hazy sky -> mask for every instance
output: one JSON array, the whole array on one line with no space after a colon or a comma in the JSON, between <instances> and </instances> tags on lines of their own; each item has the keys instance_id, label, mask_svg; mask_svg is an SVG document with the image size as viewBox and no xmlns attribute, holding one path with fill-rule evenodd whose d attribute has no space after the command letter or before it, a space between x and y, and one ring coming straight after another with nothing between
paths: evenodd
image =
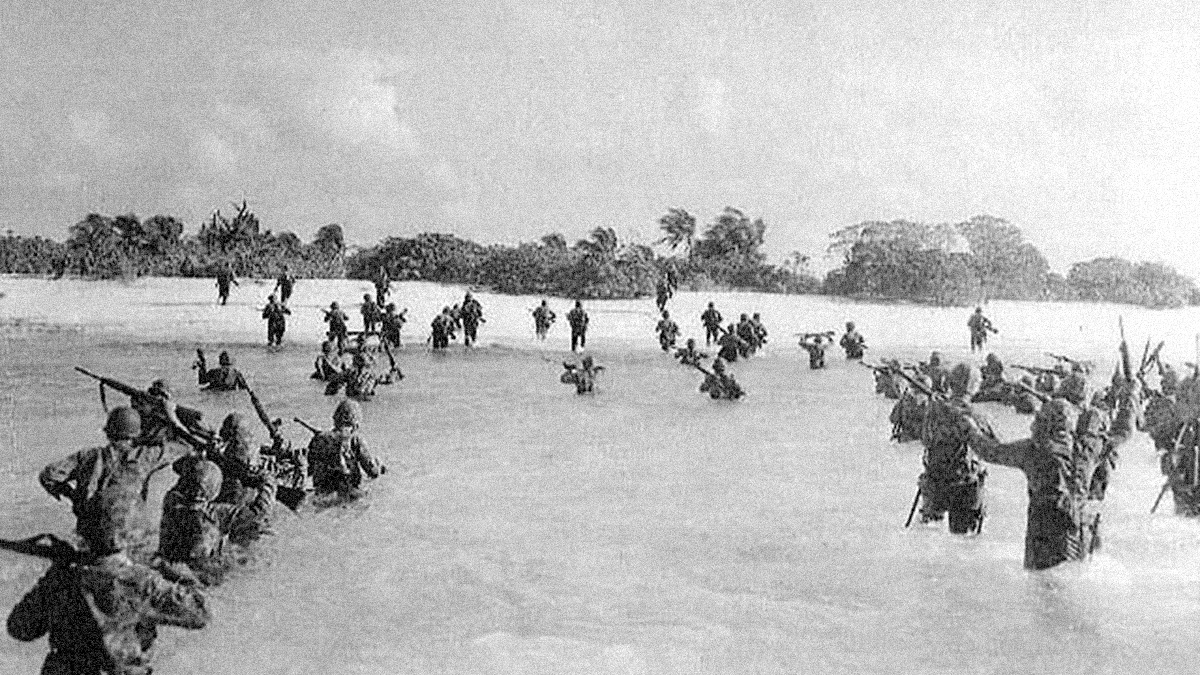
<instances>
[{"instance_id":1,"label":"hazy sky","mask_svg":"<svg viewBox=\"0 0 1200 675\"><path fill-rule=\"evenodd\" d=\"M705 223L727 204L767 220L768 249L777 260L793 248L821 255L831 230L866 219L956 221L984 212L1016 222L1060 270L1075 260L1110 254L1167 262L1200 277L1200 14L1192 2L883 2L760 0L677 2L464 2L452 0L262 2L53 0L8 0L0 19L0 228L65 238L66 228L89 212L177 215L193 230L212 210L246 198L271 230L294 230L307 241L323 223L342 222L352 243L371 243L386 235L445 230L487 242L529 240L559 230L573 240L599 224L649 244L667 207L685 207Z\"/></svg>"}]
</instances>

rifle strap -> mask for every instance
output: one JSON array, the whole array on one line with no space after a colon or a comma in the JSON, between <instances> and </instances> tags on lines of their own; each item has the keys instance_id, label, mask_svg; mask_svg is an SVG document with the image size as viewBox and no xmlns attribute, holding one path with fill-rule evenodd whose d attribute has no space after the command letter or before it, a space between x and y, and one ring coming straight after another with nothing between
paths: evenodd
<instances>
[{"instance_id":1,"label":"rifle strap","mask_svg":"<svg viewBox=\"0 0 1200 675\"><path fill-rule=\"evenodd\" d=\"M104 410L105 414L109 412L106 399L106 389L102 380L99 384L99 395L103 410Z\"/></svg>"}]
</instances>

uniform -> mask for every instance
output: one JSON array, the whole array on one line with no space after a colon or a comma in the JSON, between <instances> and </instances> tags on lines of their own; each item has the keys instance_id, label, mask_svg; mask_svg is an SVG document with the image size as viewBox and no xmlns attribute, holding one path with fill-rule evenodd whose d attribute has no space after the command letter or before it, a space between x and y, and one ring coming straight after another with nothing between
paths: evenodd
<instances>
[{"instance_id":1,"label":"uniform","mask_svg":"<svg viewBox=\"0 0 1200 675\"><path fill-rule=\"evenodd\" d=\"M707 309L700 316L701 320L706 332L706 345L719 341L722 322L723 318L719 311L715 309L714 304L710 302Z\"/></svg>"},{"instance_id":2,"label":"uniform","mask_svg":"<svg viewBox=\"0 0 1200 675\"><path fill-rule=\"evenodd\" d=\"M262 318L267 321L267 333L268 345L281 345L284 334L286 330L286 316L291 314L290 310L281 302L277 302L272 295L262 313Z\"/></svg>"},{"instance_id":3,"label":"uniform","mask_svg":"<svg viewBox=\"0 0 1200 675\"><path fill-rule=\"evenodd\" d=\"M575 352L577 348L586 348L586 334L589 321L589 317L583 308L581 303L577 301L573 309L568 312L567 318L571 328L571 350Z\"/></svg>"}]
</instances>

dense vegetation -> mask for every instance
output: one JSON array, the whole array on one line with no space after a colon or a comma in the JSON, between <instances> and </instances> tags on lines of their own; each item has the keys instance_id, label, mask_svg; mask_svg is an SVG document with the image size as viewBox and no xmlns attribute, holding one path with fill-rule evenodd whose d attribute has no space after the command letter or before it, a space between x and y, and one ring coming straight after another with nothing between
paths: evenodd
<instances>
[{"instance_id":1,"label":"dense vegetation","mask_svg":"<svg viewBox=\"0 0 1200 675\"><path fill-rule=\"evenodd\" d=\"M1050 271L1048 262L1036 247L1026 241L1019 228L999 218L978 216L962 223L931 225L901 220L889 222L868 221L831 233L830 252L842 254L842 265L825 276L824 293L888 300L901 299L948 305L965 305L989 299L1110 301L1156 307L1174 307L1200 303L1200 294L1194 281L1159 263L1134 263L1118 258L1101 258L1074 264L1065 278Z\"/></svg>"},{"instance_id":2,"label":"dense vegetation","mask_svg":"<svg viewBox=\"0 0 1200 675\"><path fill-rule=\"evenodd\" d=\"M1074 264L1065 277L1050 271L1048 261L1014 224L987 215L959 223L933 225L909 221L868 221L832 232L829 252L840 255L842 264L820 280L808 271L808 256L795 251L782 266L768 264L762 249L768 224L728 206L700 232L696 218L685 210L672 207L660 219L662 256L646 245L621 240L613 228L600 227L572 245L558 233L515 245L484 245L449 234L423 233L411 238L393 237L361 250L348 252L340 225L325 225L307 245L295 233L266 231L244 201L231 218L217 212L193 235L185 235L183 222L162 214L142 221L132 214L110 217L92 213L70 228L67 242L8 234L0 240L0 273L75 275L87 278L128 278L140 276L211 276L227 265L235 274L263 278L277 275L287 266L299 277L373 279L382 268L393 279L416 279L487 287L502 293L548 295L576 298L627 298L653 293L657 283L669 276L686 290L730 288L789 293L821 293L879 300L904 300L961 306L991 299L1112 301L1163 308L1200 303L1200 291L1193 280L1160 263L1133 263L1113 256Z\"/></svg>"}]
</instances>

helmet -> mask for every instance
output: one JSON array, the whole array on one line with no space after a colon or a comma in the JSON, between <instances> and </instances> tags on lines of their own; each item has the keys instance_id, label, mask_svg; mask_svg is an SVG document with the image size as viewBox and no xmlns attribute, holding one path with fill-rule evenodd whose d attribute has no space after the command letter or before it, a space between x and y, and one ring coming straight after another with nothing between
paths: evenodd
<instances>
[{"instance_id":1,"label":"helmet","mask_svg":"<svg viewBox=\"0 0 1200 675\"><path fill-rule=\"evenodd\" d=\"M1087 380L1081 373L1072 373L1062 380L1059 385L1057 395L1062 397L1074 404L1081 405L1089 400L1089 389Z\"/></svg>"},{"instance_id":2,"label":"helmet","mask_svg":"<svg viewBox=\"0 0 1200 675\"><path fill-rule=\"evenodd\" d=\"M388 303L385 308L388 312L394 312L397 306L393 303Z\"/></svg>"},{"instance_id":3,"label":"helmet","mask_svg":"<svg viewBox=\"0 0 1200 675\"><path fill-rule=\"evenodd\" d=\"M986 362L990 364L998 364L1002 363L999 357L994 353L989 353L986 358Z\"/></svg>"},{"instance_id":4,"label":"helmet","mask_svg":"<svg viewBox=\"0 0 1200 675\"><path fill-rule=\"evenodd\" d=\"M248 442L252 439L252 433L244 416L239 413L235 412L229 414L223 421L219 433L221 439L227 441L236 441L238 440Z\"/></svg>"},{"instance_id":5,"label":"helmet","mask_svg":"<svg viewBox=\"0 0 1200 675\"><path fill-rule=\"evenodd\" d=\"M669 318L669 313L667 310L663 310L661 316L665 319Z\"/></svg>"},{"instance_id":6,"label":"helmet","mask_svg":"<svg viewBox=\"0 0 1200 675\"><path fill-rule=\"evenodd\" d=\"M360 405L355 401L347 399L339 403L333 414L333 421L336 427L349 427L358 426L361 422L362 414Z\"/></svg>"},{"instance_id":7,"label":"helmet","mask_svg":"<svg viewBox=\"0 0 1200 675\"><path fill-rule=\"evenodd\" d=\"M930 355L928 364L931 366L940 366L942 361L940 352L936 351L932 351Z\"/></svg>"},{"instance_id":8,"label":"helmet","mask_svg":"<svg viewBox=\"0 0 1200 675\"><path fill-rule=\"evenodd\" d=\"M172 391L169 384L164 380L160 379L153 382L147 391L151 395L166 399L172 398Z\"/></svg>"},{"instance_id":9,"label":"helmet","mask_svg":"<svg viewBox=\"0 0 1200 675\"><path fill-rule=\"evenodd\" d=\"M221 366L233 366L233 361L232 357L227 351L223 351L219 354L218 361Z\"/></svg>"},{"instance_id":10,"label":"helmet","mask_svg":"<svg viewBox=\"0 0 1200 675\"><path fill-rule=\"evenodd\" d=\"M365 302L370 302L371 300L371 298L369 294L365 294L364 293L363 298Z\"/></svg>"},{"instance_id":11,"label":"helmet","mask_svg":"<svg viewBox=\"0 0 1200 675\"><path fill-rule=\"evenodd\" d=\"M590 369L594 364L594 360L592 356L588 355L583 357L582 364L585 369Z\"/></svg>"},{"instance_id":12,"label":"helmet","mask_svg":"<svg viewBox=\"0 0 1200 675\"><path fill-rule=\"evenodd\" d=\"M1034 442L1045 443L1065 443L1069 442L1078 423L1078 413L1076 408L1063 399L1055 398L1042 405L1031 424L1031 430Z\"/></svg>"},{"instance_id":13,"label":"helmet","mask_svg":"<svg viewBox=\"0 0 1200 675\"><path fill-rule=\"evenodd\" d=\"M708 307L710 307L710 308L714 307L714 303L715 302L712 301L708 302Z\"/></svg>"},{"instance_id":14,"label":"helmet","mask_svg":"<svg viewBox=\"0 0 1200 675\"><path fill-rule=\"evenodd\" d=\"M847 321L845 325L846 325L846 330L849 331L853 331L855 328L855 323L851 321Z\"/></svg>"},{"instance_id":15,"label":"helmet","mask_svg":"<svg viewBox=\"0 0 1200 675\"><path fill-rule=\"evenodd\" d=\"M331 310L335 310L339 309L339 305L337 301L333 301L330 306Z\"/></svg>"},{"instance_id":16,"label":"helmet","mask_svg":"<svg viewBox=\"0 0 1200 675\"><path fill-rule=\"evenodd\" d=\"M724 371L725 367L724 362L720 359L714 359L712 366L713 371L719 373Z\"/></svg>"},{"instance_id":17,"label":"helmet","mask_svg":"<svg viewBox=\"0 0 1200 675\"><path fill-rule=\"evenodd\" d=\"M950 391L959 396L969 396L975 394L978 390L980 385L978 371L971 366L965 363L958 363L950 372L947 378L947 385Z\"/></svg>"},{"instance_id":18,"label":"helmet","mask_svg":"<svg viewBox=\"0 0 1200 675\"><path fill-rule=\"evenodd\" d=\"M334 343L331 341L326 341L322 343L322 352L327 354L333 352L334 347Z\"/></svg>"},{"instance_id":19,"label":"helmet","mask_svg":"<svg viewBox=\"0 0 1200 675\"><path fill-rule=\"evenodd\" d=\"M192 463L178 481L179 491L186 497L196 502L205 503L209 502L216 498L220 493L223 481L223 475L218 465L208 460Z\"/></svg>"},{"instance_id":20,"label":"helmet","mask_svg":"<svg viewBox=\"0 0 1200 675\"><path fill-rule=\"evenodd\" d=\"M108 416L104 430L107 436L112 440L128 440L136 438L141 435L141 418L138 412L129 407L121 406L113 409Z\"/></svg>"},{"instance_id":21,"label":"helmet","mask_svg":"<svg viewBox=\"0 0 1200 675\"><path fill-rule=\"evenodd\" d=\"M689 338L686 343L688 347L694 347L697 341L693 338Z\"/></svg>"}]
</instances>

